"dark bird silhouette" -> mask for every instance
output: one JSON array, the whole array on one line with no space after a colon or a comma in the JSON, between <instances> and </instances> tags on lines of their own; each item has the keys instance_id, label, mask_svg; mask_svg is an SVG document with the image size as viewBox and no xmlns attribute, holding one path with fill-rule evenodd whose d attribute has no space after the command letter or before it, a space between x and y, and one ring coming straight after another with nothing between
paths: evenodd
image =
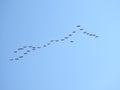
<instances>
[{"instance_id":1,"label":"dark bird silhouette","mask_svg":"<svg viewBox=\"0 0 120 90\"><path fill-rule=\"evenodd\" d=\"M24 54L29 54L25 52Z\"/></svg>"},{"instance_id":2,"label":"dark bird silhouette","mask_svg":"<svg viewBox=\"0 0 120 90\"><path fill-rule=\"evenodd\" d=\"M83 32L84 34L88 32Z\"/></svg>"},{"instance_id":3,"label":"dark bird silhouette","mask_svg":"<svg viewBox=\"0 0 120 90\"><path fill-rule=\"evenodd\" d=\"M71 32L74 33L76 33L76 31Z\"/></svg>"},{"instance_id":4,"label":"dark bird silhouette","mask_svg":"<svg viewBox=\"0 0 120 90\"><path fill-rule=\"evenodd\" d=\"M43 47L46 47L46 45L43 45Z\"/></svg>"},{"instance_id":5,"label":"dark bird silhouette","mask_svg":"<svg viewBox=\"0 0 120 90\"><path fill-rule=\"evenodd\" d=\"M39 49L42 47L37 47Z\"/></svg>"},{"instance_id":6,"label":"dark bird silhouette","mask_svg":"<svg viewBox=\"0 0 120 90\"><path fill-rule=\"evenodd\" d=\"M89 36L92 36L94 34L89 34Z\"/></svg>"},{"instance_id":7,"label":"dark bird silhouette","mask_svg":"<svg viewBox=\"0 0 120 90\"><path fill-rule=\"evenodd\" d=\"M23 46L23 48L27 48L27 46Z\"/></svg>"},{"instance_id":8,"label":"dark bird silhouette","mask_svg":"<svg viewBox=\"0 0 120 90\"><path fill-rule=\"evenodd\" d=\"M70 36L72 36L72 34L67 35Z\"/></svg>"},{"instance_id":9,"label":"dark bird silhouette","mask_svg":"<svg viewBox=\"0 0 120 90\"><path fill-rule=\"evenodd\" d=\"M19 58L15 58L15 60L19 60Z\"/></svg>"},{"instance_id":10,"label":"dark bird silhouette","mask_svg":"<svg viewBox=\"0 0 120 90\"><path fill-rule=\"evenodd\" d=\"M82 27L79 25L77 25L77 27Z\"/></svg>"},{"instance_id":11,"label":"dark bird silhouette","mask_svg":"<svg viewBox=\"0 0 120 90\"><path fill-rule=\"evenodd\" d=\"M18 48L18 50L24 50L24 48Z\"/></svg>"},{"instance_id":12,"label":"dark bird silhouette","mask_svg":"<svg viewBox=\"0 0 120 90\"><path fill-rule=\"evenodd\" d=\"M32 46L29 46L29 48L32 48Z\"/></svg>"},{"instance_id":13,"label":"dark bird silhouette","mask_svg":"<svg viewBox=\"0 0 120 90\"><path fill-rule=\"evenodd\" d=\"M85 29L80 29L81 31Z\"/></svg>"},{"instance_id":14,"label":"dark bird silhouette","mask_svg":"<svg viewBox=\"0 0 120 90\"><path fill-rule=\"evenodd\" d=\"M36 48L32 48L32 50L36 50Z\"/></svg>"},{"instance_id":15,"label":"dark bird silhouette","mask_svg":"<svg viewBox=\"0 0 120 90\"><path fill-rule=\"evenodd\" d=\"M23 56L19 56L19 58L23 58Z\"/></svg>"},{"instance_id":16,"label":"dark bird silhouette","mask_svg":"<svg viewBox=\"0 0 120 90\"><path fill-rule=\"evenodd\" d=\"M17 53L17 51L14 51L14 53Z\"/></svg>"},{"instance_id":17,"label":"dark bird silhouette","mask_svg":"<svg viewBox=\"0 0 120 90\"><path fill-rule=\"evenodd\" d=\"M70 41L70 43L73 43L75 41Z\"/></svg>"},{"instance_id":18,"label":"dark bird silhouette","mask_svg":"<svg viewBox=\"0 0 120 90\"><path fill-rule=\"evenodd\" d=\"M55 40L57 42L60 40Z\"/></svg>"},{"instance_id":19,"label":"dark bird silhouette","mask_svg":"<svg viewBox=\"0 0 120 90\"><path fill-rule=\"evenodd\" d=\"M61 39L61 41L64 41L64 39Z\"/></svg>"},{"instance_id":20,"label":"dark bird silhouette","mask_svg":"<svg viewBox=\"0 0 120 90\"><path fill-rule=\"evenodd\" d=\"M89 35L89 33L85 33L88 35Z\"/></svg>"},{"instance_id":21,"label":"dark bird silhouette","mask_svg":"<svg viewBox=\"0 0 120 90\"><path fill-rule=\"evenodd\" d=\"M50 43L47 43L47 45L50 45Z\"/></svg>"},{"instance_id":22,"label":"dark bird silhouette","mask_svg":"<svg viewBox=\"0 0 120 90\"><path fill-rule=\"evenodd\" d=\"M100 36L95 36L97 38Z\"/></svg>"},{"instance_id":23,"label":"dark bird silhouette","mask_svg":"<svg viewBox=\"0 0 120 90\"><path fill-rule=\"evenodd\" d=\"M30 52L30 50L25 51L28 52Z\"/></svg>"},{"instance_id":24,"label":"dark bird silhouette","mask_svg":"<svg viewBox=\"0 0 120 90\"><path fill-rule=\"evenodd\" d=\"M66 39L68 39L68 37L63 37Z\"/></svg>"},{"instance_id":25,"label":"dark bird silhouette","mask_svg":"<svg viewBox=\"0 0 120 90\"><path fill-rule=\"evenodd\" d=\"M11 61L13 61L13 59L8 59Z\"/></svg>"}]
</instances>

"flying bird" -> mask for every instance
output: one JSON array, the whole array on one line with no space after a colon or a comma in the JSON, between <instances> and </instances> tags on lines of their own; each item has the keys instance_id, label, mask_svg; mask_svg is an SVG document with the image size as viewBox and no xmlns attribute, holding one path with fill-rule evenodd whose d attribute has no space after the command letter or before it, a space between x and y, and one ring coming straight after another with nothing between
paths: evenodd
<instances>
[{"instance_id":1,"label":"flying bird","mask_svg":"<svg viewBox=\"0 0 120 90\"><path fill-rule=\"evenodd\" d=\"M46 45L43 45L43 47L46 47Z\"/></svg>"},{"instance_id":2,"label":"flying bird","mask_svg":"<svg viewBox=\"0 0 120 90\"><path fill-rule=\"evenodd\" d=\"M17 53L17 51L14 51L14 53Z\"/></svg>"},{"instance_id":3,"label":"flying bird","mask_svg":"<svg viewBox=\"0 0 120 90\"><path fill-rule=\"evenodd\" d=\"M68 39L68 37L63 37L66 39Z\"/></svg>"},{"instance_id":4,"label":"flying bird","mask_svg":"<svg viewBox=\"0 0 120 90\"><path fill-rule=\"evenodd\" d=\"M61 39L61 41L64 41L64 39Z\"/></svg>"},{"instance_id":5,"label":"flying bird","mask_svg":"<svg viewBox=\"0 0 120 90\"><path fill-rule=\"evenodd\" d=\"M55 40L57 42L60 40Z\"/></svg>"},{"instance_id":6,"label":"flying bird","mask_svg":"<svg viewBox=\"0 0 120 90\"><path fill-rule=\"evenodd\" d=\"M70 41L70 43L73 43L75 41Z\"/></svg>"},{"instance_id":7,"label":"flying bird","mask_svg":"<svg viewBox=\"0 0 120 90\"><path fill-rule=\"evenodd\" d=\"M76 33L76 31L71 32L74 33Z\"/></svg>"},{"instance_id":8,"label":"flying bird","mask_svg":"<svg viewBox=\"0 0 120 90\"><path fill-rule=\"evenodd\" d=\"M85 29L80 29L81 31Z\"/></svg>"},{"instance_id":9,"label":"flying bird","mask_svg":"<svg viewBox=\"0 0 120 90\"><path fill-rule=\"evenodd\" d=\"M25 50L22 48L18 48L18 50Z\"/></svg>"},{"instance_id":10,"label":"flying bird","mask_svg":"<svg viewBox=\"0 0 120 90\"><path fill-rule=\"evenodd\" d=\"M19 56L19 58L23 58L23 56Z\"/></svg>"},{"instance_id":11,"label":"flying bird","mask_svg":"<svg viewBox=\"0 0 120 90\"><path fill-rule=\"evenodd\" d=\"M25 53L23 54L27 54L29 53Z\"/></svg>"},{"instance_id":12,"label":"flying bird","mask_svg":"<svg viewBox=\"0 0 120 90\"><path fill-rule=\"evenodd\" d=\"M72 36L72 34L67 35L70 36Z\"/></svg>"},{"instance_id":13,"label":"flying bird","mask_svg":"<svg viewBox=\"0 0 120 90\"><path fill-rule=\"evenodd\" d=\"M77 25L77 27L82 27L79 25Z\"/></svg>"},{"instance_id":14,"label":"flying bird","mask_svg":"<svg viewBox=\"0 0 120 90\"><path fill-rule=\"evenodd\" d=\"M19 58L15 58L15 60L19 60Z\"/></svg>"}]
</instances>

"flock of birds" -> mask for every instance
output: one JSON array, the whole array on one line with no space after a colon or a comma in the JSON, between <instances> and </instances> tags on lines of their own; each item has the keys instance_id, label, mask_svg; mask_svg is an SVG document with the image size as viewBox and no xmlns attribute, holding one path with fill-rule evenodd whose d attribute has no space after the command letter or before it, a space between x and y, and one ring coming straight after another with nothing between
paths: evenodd
<instances>
[{"instance_id":1,"label":"flock of birds","mask_svg":"<svg viewBox=\"0 0 120 90\"><path fill-rule=\"evenodd\" d=\"M51 39L48 43L41 46L36 46L38 47L32 46L24 46L19 48L15 51L13 52L16 53L20 53L18 52L23 51L25 52L21 55L15 58L11 59L8 60L12 61L15 60L19 60L23 58L25 58L23 57L33 51L38 50L42 48L48 47L50 45L55 42L62 42L68 39L74 35L72 34L74 34L78 31L71 31L73 32L64 37L60 39L52 40ZM97 37L100 37L95 34L90 33L86 31L82 28L81 29L81 25L80 25L75 26L79 29L79 31L83 32L82 33L92 37L99 38ZM70 43L74 43L74 41L70 41Z\"/></svg>"}]
</instances>

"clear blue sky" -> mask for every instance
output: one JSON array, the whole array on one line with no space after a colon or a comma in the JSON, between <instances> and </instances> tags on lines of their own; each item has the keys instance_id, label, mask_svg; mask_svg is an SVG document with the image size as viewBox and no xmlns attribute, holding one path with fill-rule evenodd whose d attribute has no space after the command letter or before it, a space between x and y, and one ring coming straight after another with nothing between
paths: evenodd
<instances>
[{"instance_id":1,"label":"clear blue sky","mask_svg":"<svg viewBox=\"0 0 120 90\"><path fill-rule=\"evenodd\" d=\"M0 90L120 90L120 34L119 36L120 30L120 0L0 0L0 51L1 49L0 58ZM15 58L21 55L23 55L23 51L16 53L16 54L12 52L17 49L27 45L39 46L43 47L41 49L33 51L26 55L22 59L18 60L9 61L10 58ZM61 39L73 31L77 31L74 35L67 40L53 43L45 48L42 46L52 40ZM99 38L94 38L93 36L89 36L85 34L76 27L79 23L83 29L89 33L93 33L99 36ZM74 43L70 43L70 41L74 41Z\"/></svg>"}]
</instances>

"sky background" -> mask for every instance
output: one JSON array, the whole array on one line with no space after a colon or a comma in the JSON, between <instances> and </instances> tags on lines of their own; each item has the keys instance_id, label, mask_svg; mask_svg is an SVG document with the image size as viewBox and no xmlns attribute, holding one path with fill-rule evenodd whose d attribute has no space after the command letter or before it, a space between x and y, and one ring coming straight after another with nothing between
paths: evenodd
<instances>
[{"instance_id":1,"label":"sky background","mask_svg":"<svg viewBox=\"0 0 120 90\"><path fill-rule=\"evenodd\" d=\"M1 49L0 56L0 90L120 90L120 34L119 36L120 30L120 0L0 0L0 51ZM22 51L16 54L12 52L20 47L32 45L35 46L42 46L47 43L51 40L60 39L75 30L77 32L71 37L69 39L62 42L53 43L45 48L43 46L41 49L31 52L22 59L18 60L9 61L10 58L15 58L24 53ZM82 33L75 25L81 25L81 28L88 32L93 33L99 36L99 38L95 38ZM75 43L70 43L71 39Z\"/></svg>"}]
</instances>

